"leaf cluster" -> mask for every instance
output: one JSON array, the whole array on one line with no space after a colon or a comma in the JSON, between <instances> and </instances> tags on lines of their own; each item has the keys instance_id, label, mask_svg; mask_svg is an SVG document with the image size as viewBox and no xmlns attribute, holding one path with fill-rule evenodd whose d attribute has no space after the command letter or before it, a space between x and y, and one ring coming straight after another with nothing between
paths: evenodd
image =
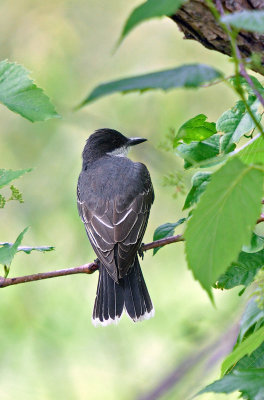
<instances>
[{"instance_id":1,"label":"leaf cluster","mask_svg":"<svg viewBox=\"0 0 264 400\"><path fill-rule=\"evenodd\" d=\"M240 76L241 62L236 45L236 36L239 29L243 29L263 33L263 11L247 11L221 16L211 0L205 1L213 14L230 39L235 67L235 76L230 79L224 78L223 74L215 68L198 64L179 66L173 69L126 78L98 85L85 99L81 104L81 107L101 97L117 92L126 93L134 91L143 92L150 89L195 88L208 85L217 79L225 81L240 97L233 107L227 110L214 122L209 122L207 116L202 113L192 117L181 126L167 141L166 148L170 150L172 142L174 154L183 159L183 169L194 169L191 186L184 203L183 210L191 209L188 219L182 218L177 222L163 224L155 230L153 239L157 240L174 234L176 228L183 223L187 225L184 233L186 256L189 268L213 301L212 287L224 290L239 286L243 287L242 293L261 273L264 262L263 244L264 238L254 233L256 222L261 212L261 204L263 196L264 176L264 130L261 124L264 89L262 85L254 76ZM201 393L210 391L228 393L239 390L244 398L258 400L264 397L263 337L264 333L263 316L261 297L264 298L264 283L257 295L261 299L257 303L252 299L242 319L238 341L233 351L223 363L221 379L206 387ZM156 2L148 0L131 13L123 29L119 43L139 24L150 18L172 15L183 2L179 1ZM174 183L179 171L172 171L167 177L167 183ZM255 60L247 61L248 65Z\"/></svg>"},{"instance_id":2,"label":"leaf cluster","mask_svg":"<svg viewBox=\"0 0 264 400\"><path fill-rule=\"evenodd\" d=\"M29 76L29 72L21 65L4 60L0 62L0 100L7 108L32 122L39 121L44 121L51 118L55 118L59 117L54 107L42 89L36 86L36 85ZM11 191L11 195L8 199L0 192L0 208L4 208L7 201L15 200L20 203L24 202L21 192L13 185L9 185L13 180L17 179L26 173L32 171L32 168L20 170L12 170L0 169L0 189L9 186ZM0 263L4 268L5 277L7 277L9 272L11 263L15 255L18 251L22 251L23 248L19 248L23 238L28 228L25 228L18 236L13 244L7 243L0 243ZM28 255L32 250L49 251L54 247L43 247L28 247L24 250Z\"/></svg>"},{"instance_id":3,"label":"leaf cluster","mask_svg":"<svg viewBox=\"0 0 264 400\"><path fill-rule=\"evenodd\" d=\"M18 170L10 170L0 169L0 190L4 187L9 185L13 180L17 179L26 173L32 171L32 167L28 169ZM0 195L0 208L4 208L5 205L7 201L16 200L21 203L25 202L23 200L22 194L14 185L10 185L11 195L7 200L5 196L1 194Z\"/></svg>"}]
</instances>

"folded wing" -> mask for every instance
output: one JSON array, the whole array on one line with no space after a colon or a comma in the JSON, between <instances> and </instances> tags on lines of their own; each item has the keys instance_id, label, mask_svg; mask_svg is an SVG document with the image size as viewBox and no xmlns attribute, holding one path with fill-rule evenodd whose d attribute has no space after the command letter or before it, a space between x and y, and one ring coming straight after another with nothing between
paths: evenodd
<instances>
[{"instance_id":1,"label":"folded wing","mask_svg":"<svg viewBox=\"0 0 264 400\"><path fill-rule=\"evenodd\" d=\"M140 178L142 179L142 171L144 173L142 186L140 188L140 192L131 194L128 189L125 193L117 193L112 199L103 196L99 197L92 203L82 198L81 194L77 188L77 196L79 213L84 223L88 237L96 254L99 259L107 269L109 274L116 282L127 274L134 261L137 252L141 244L147 225L150 209L154 196L152 185L148 172L145 166L138 163L142 170Z\"/></svg>"}]
</instances>

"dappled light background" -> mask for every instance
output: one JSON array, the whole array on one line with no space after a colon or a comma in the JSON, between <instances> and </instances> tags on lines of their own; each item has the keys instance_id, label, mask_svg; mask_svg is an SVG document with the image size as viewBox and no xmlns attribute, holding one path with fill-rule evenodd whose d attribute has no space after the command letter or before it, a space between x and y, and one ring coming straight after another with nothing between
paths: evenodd
<instances>
[{"instance_id":1,"label":"dappled light background","mask_svg":"<svg viewBox=\"0 0 264 400\"><path fill-rule=\"evenodd\" d=\"M180 194L174 199L175 188L162 186L163 176L170 172L182 172L183 163L172 154L161 149L160 144L170 132L195 115L206 112L210 121L215 121L228 105L233 105L234 97L228 88L222 85L198 90L149 91L142 94L113 95L102 99L78 111L72 111L98 83L137 74L170 68L186 63L203 62L231 72L232 66L226 57L204 49L196 43L184 41L176 25L167 18L150 21L139 26L114 53L114 49L125 20L131 11L139 2L95 0L28 0L12 1L2 0L0 4L0 38L1 58L19 62L32 72L32 76L51 98L62 118L41 123L31 123L3 107L0 108L1 129L1 168L16 169L34 167L33 171L14 183L23 193L25 203L9 202L1 213L1 241L13 242L17 235L27 226L31 226L23 241L24 245L54 245L56 250L45 254L33 253L29 255L18 253L13 262L10 276L15 276L75 266L90 262L95 258L76 208L76 184L81 165L81 153L87 137L97 128L107 127L119 130L126 135L147 137L149 141L131 151L131 157L146 164L151 173L156 196L144 242L151 242L154 229L164 222L175 222L185 214L181 211L185 197ZM1 346L0 369L0 400L33 400L135 399L149 392L179 364L213 340L232 323L238 301L236 291L215 293L216 307L212 306L207 296L188 270L185 260L183 242L164 247L154 258L149 250L146 254L142 265L145 278L156 309L156 318L135 325L124 315L119 325L105 328L93 328L91 318L98 274L65 277L6 288L0 292L0 340ZM220 359L217 364L201 362L162 399L187 399L205 385L218 377ZM203 400L228 398L223 395L201 395ZM185 179L186 191L190 188L191 172Z\"/></svg>"}]
</instances>

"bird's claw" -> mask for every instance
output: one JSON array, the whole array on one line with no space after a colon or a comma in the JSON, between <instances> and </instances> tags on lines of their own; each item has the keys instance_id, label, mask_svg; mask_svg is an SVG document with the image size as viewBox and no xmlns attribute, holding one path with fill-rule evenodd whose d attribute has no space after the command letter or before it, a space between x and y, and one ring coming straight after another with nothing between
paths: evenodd
<instances>
[{"instance_id":1,"label":"bird's claw","mask_svg":"<svg viewBox=\"0 0 264 400\"><path fill-rule=\"evenodd\" d=\"M144 244L143 242L138 250L138 254L139 256L143 261L144 257L144 253L143 246L144 248Z\"/></svg>"}]
</instances>

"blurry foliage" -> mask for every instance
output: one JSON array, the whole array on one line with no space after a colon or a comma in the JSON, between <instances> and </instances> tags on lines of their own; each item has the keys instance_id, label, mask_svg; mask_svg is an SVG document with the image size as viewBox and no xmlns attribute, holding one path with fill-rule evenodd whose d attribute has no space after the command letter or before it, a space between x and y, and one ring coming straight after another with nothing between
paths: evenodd
<instances>
[{"instance_id":1,"label":"blurry foliage","mask_svg":"<svg viewBox=\"0 0 264 400\"><path fill-rule=\"evenodd\" d=\"M170 128L168 133L164 135L164 137L163 139L157 146L158 149L163 150L169 152L173 152L173 145L175 134L175 130L174 128Z\"/></svg>"},{"instance_id":2,"label":"blurry foliage","mask_svg":"<svg viewBox=\"0 0 264 400\"><path fill-rule=\"evenodd\" d=\"M259 269L255 277L255 282L257 285L256 289L253 291L252 295L256 297L255 300L259 309L262 310L264 310L264 269L262 268L260 269ZM262 319L260 318L257 320L259 321ZM263 261L263 265L264 267L264 263Z\"/></svg>"},{"instance_id":3,"label":"blurry foliage","mask_svg":"<svg viewBox=\"0 0 264 400\"><path fill-rule=\"evenodd\" d=\"M235 28L255 32L264 33L264 11L259 10L257 11L245 11L234 13L230 15L226 15L221 18L221 19L224 23L229 24Z\"/></svg>"},{"instance_id":4,"label":"blurry foliage","mask_svg":"<svg viewBox=\"0 0 264 400\"><path fill-rule=\"evenodd\" d=\"M186 193L185 182L185 177L184 177L182 172L181 171L177 171L177 172L170 173L164 176L163 177L162 182L162 186L167 187L173 187L175 191L174 190L173 197L176 200L179 194L184 194Z\"/></svg>"}]
</instances>

